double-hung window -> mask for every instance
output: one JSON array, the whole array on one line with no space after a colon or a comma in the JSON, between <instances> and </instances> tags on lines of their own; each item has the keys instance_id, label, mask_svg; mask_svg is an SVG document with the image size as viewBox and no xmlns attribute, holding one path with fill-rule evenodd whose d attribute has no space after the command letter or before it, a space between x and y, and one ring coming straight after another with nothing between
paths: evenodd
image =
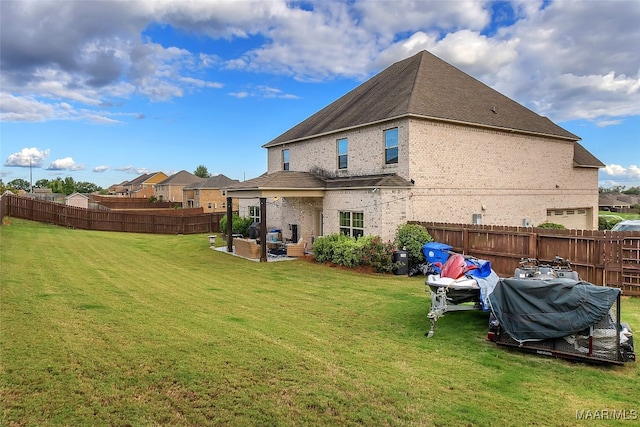
<instances>
[{"instance_id":1,"label":"double-hung window","mask_svg":"<svg viewBox=\"0 0 640 427\"><path fill-rule=\"evenodd\" d=\"M340 211L339 214L339 218L340 232L348 236L354 237L358 237L364 235L364 216L363 212Z\"/></svg>"},{"instance_id":2,"label":"double-hung window","mask_svg":"<svg viewBox=\"0 0 640 427\"><path fill-rule=\"evenodd\" d=\"M338 163L338 169L347 169L348 165L348 138L344 138L337 141Z\"/></svg>"},{"instance_id":3,"label":"double-hung window","mask_svg":"<svg viewBox=\"0 0 640 427\"><path fill-rule=\"evenodd\" d=\"M283 169L281 170L288 171L289 171L290 154L289 149L285 149L283 150L282 151L282 161Z\"/></svg>"},{"instance_id":4,"label":"double-hung window","mask_svg":"<svg viewBox=\"0 0 640 427\"><path fill-rule=\"evenodd\" d=\"M260 207L258 206L249 206L249 216L252 220L252 222L260 222Z\"/></svg>"},{"instance_id":5,"label":"double-hung window","mask_svg":"<svg viewBox=\"0 0 640 427\"><path fill-rule=\"evenodd\" d=\"M398 128L392 128L384 131L385 149L385 164L398 164Z\"/></svg>"}]
</instances>

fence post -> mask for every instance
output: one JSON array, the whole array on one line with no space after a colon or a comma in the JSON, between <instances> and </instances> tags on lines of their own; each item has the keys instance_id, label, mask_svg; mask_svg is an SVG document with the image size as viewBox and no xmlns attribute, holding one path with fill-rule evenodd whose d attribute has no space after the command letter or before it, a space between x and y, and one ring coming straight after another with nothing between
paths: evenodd
<instances>
[{"instance_id":1,"label":"fence post","mask_svg":"<svg viewBox=\"0 0 640 427\"><path fill-rule=\"evenodd\" d=\"M529 234L528 256L530 258L537 259L538 257L538 234L532 231Z\"/></svg>"}]
</instances>

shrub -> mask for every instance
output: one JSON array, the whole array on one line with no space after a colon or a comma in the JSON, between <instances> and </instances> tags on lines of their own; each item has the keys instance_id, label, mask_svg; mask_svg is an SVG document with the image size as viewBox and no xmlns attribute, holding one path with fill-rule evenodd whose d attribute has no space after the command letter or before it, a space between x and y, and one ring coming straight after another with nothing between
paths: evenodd
<instances>
[{"instance_id":1,"label":"shrub","mask_svg":"<svg viewBox=\"0 0 640 427\"><path fill-rule=\"evenodd\" d=\"M320 237L314 241L313 250L314 258L319 262L334 262L336 247L341 244L342 241L352 239L349 237L340 233L335 233L330 235Z\"/></svg>"},{"instance_id":2,"label":"shrub","mask_svg":"<svg viewBox=\"0 0 640 427\"><path fill-rule=\"evenodd\" d=\"M333 257L332 261L337 264L348 267L353 267L361 264L361 259L358 242L355 239L345 236L347 238L338 240L333 247Z\"/></svg>"},{"instance_id":3,"label":"shrub","mask_svg":"<svg viewBox=\"0 0 640 427\"><path fill-rule=\"evenodd\" d=\"M394 269L393 254L394 244L391 242L384 243L378 236L363 236L358 239L358 242L361 246L361 252L362 256L361 263L373 267L376 272L381 273L389 273Z\"/></svg>"},{"instance_id":4,"label":"shrub","mask_svg":"<svg viewBox=\"0 0 640 427\"><path fill-rule=\"evenodd\" d=\"M605 230L611 230L612 227L619 222L623 220L621 219L615 218L599 217L598 224L598 230L602 231Z\"/></svg>"},{"instance_id":5,"label":"shrub","mask_svg":"<svg viewBox=\"0 0 640 427\"><path fill-rule=\"evenodd\" d=\"M433 241L433 239L424 226L417 224L402 224L397 227L396 244L399 249L404 248L406 249L408 257L408 264L409 268L425 262L425 258L422 250L424 245L429 242Z\"/></svg>"},{"instance_id":6,"label":"shrub","mask_svg":"<svg viewBox=\"0 0 640 427\"><path fill-rule=\"evenodd\" d=\"M249 236L249 228L253 222L252 218L248 217L240 217L234 214L232 217L232 231L235 233L241 234L244 236ZM220 228L223 233L225 233L227 229L227 217L225 214L220 220Z\"/></svg>"},{"instance_id":7,"label":"shrub","mask_svg":"<svg viewBox=\"0 0 640 427\"><path fill-rule=\"evenodd\" d=\"M551 229L566 229L566 227L564 225L555 223L547 222L543 222L537 226L538 228Z\"/></svg>"},{"instance_id":8,"label":"shrub","mask_svg":"<svg viewBox=\"0 0 640 427\"><path fill-rule=\"evenodd\" d=\"M394 267L393 260L393 252L394 244L390 242L384 244L378 236L362 236L357 239L347 236L341 233L336 233L330 235L321 237L315 240L313 248L314 259L318 262L324 263L329 262L348 267L352 267L360 265L371 266L377 272L388 272L392 271Z\"/></svg>"}]
</instances>

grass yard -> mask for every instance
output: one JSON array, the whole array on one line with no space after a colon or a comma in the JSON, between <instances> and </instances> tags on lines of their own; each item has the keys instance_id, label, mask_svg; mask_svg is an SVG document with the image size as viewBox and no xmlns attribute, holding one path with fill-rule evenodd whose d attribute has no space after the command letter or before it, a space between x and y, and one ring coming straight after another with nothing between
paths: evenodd
<instances>
[{"instance_id":1,"label":"grass yard","mask_svg":"<svg viewBox=\"0 0 640 427\"><path fill-rule=\"evenodd\" d=\"M623 213L617 212L603 211L599 211L599 215L605 216L618 217L622 218L624 220L636 220L640 219L640 214L632 213Z\"/></svg>"},{"instance_id":2,"label":"grass yard","mask_svg":"<svg viewBox=\"0 0 640 427\"><path fill-rule=\"evenodd\" d=\"M478 312L449 313L439 321L434 339L427 339L429 301L422 277L364 274L303 261L257 263L211 250L206 235L173 236L96 232L70 229L7 218L0 231L0 398L2 426L94 425L261 426L341 425L394 426L508 426L637 425L640 414L640 363L629 363L622 367L597 366L535 356L497 347L485 340L489 315ZM578 421L576 411L625 411L626 420ZM623 298L623 319L640 332L640 299Z\"/></svg>"}]
</instances>

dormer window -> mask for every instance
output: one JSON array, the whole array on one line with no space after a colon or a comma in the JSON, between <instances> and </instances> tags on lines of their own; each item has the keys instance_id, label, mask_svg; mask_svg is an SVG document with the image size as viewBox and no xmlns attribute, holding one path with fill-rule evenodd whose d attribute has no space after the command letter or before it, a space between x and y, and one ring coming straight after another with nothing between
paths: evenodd
<instances>
[{"instance_id":1,"label":"dormer window","mask_svg":"<svg viewBox=\"0 0 640 427\"><path fill-rule=\"evenodd\" d=\"M289 149L286 149L282 150L282 161L283 169L281 170L288 171L289 171L289 167L290 157Z\"/></svg>"},{"instance_id":2,"label":"dormer window","mask_svg":"<svg viewBox=\"0 0 640 427\"><path fill-rule=\"evenodd\" d=\"M384 131L385 149L385 164L398 164L398 128L392 128Z\"/></svg>"}]
</instances>

